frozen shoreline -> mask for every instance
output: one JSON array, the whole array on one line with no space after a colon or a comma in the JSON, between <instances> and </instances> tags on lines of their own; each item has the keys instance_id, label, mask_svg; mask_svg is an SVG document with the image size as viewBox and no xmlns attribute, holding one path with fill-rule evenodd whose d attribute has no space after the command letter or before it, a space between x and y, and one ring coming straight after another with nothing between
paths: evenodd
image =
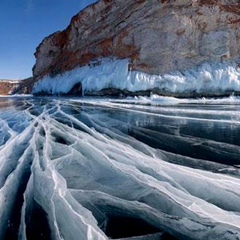
<instances>
[{"instance_id":1,"label":"frozen shoreline","mask_svg":"<svg viewBox=\"0 0 240 240\"><path fill-rule=\"evenodd\" d=\"M217 96L228 96L234 93L238 95L240 92L240 68L235 64L226 62L218 63L206 63L184 72L175 72L171 74L159 75L152 75L141 72L128 70L129 64L129 60L127 59L118 60L114 59L102 59L97 62L92 63L88 66L80 67L56 76L52 78L50 76L46 76L35 84L33 90L33 94L59 95L71 93L74 89L76 95L117 95L121 94L128 95L144 95L151 92L161 95L170 96L188 97Z\"/></svg>"}]
</instances>

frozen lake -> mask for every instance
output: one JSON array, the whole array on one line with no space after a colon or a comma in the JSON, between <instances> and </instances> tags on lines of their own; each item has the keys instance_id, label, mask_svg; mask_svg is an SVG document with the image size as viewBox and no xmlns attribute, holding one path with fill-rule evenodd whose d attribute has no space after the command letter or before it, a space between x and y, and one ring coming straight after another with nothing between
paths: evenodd
<instances>
[{"instance_id":1,"label":"frozen lake","mask_svg":"<svg viewBox=\"0 0 240 240\"><path fill-rule=\"evenodd\" d=\"M222 99L180 99L154 96L148 97L141 97L121 99L95 98L64 98L0 97L0 239L64 239L68 240L117 239L140 239L144 240L167 239L240 239L240 98L234 96Z\"/></svg>"}]
</instances>

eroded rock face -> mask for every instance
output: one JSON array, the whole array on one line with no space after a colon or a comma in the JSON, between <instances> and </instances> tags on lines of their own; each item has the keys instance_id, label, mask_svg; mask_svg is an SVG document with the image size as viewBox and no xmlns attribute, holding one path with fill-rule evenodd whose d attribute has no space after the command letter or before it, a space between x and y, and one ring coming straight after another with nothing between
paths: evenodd
<instances>
[{"instance_id":1,"label":"eroded rock face","mask_svg":"<svg viewBox=\"0 0 240 240\"><path fill-rule=\"evenodd\" d=\"M178 70L183 71L205 62L228 60L237 62L240 54L240 0L134 0L125 1L119 0L101 0L96 3L91 5L72 18L70 25L63 32L57 32L43 40L43 42L39 45L35 54L36 58L36 63L33 70L33 75L36 80L41 78L46 75L54 76L79 66L87 65L91 61L101 57L130 58L130 63L129 68L133 70L137 70L153 74L163 74Z\"/></svg>"},{"instance_id":2,"label":"eroded rock face","mask_svg":"<svg viewBox=\"0 0 240 240\"><path fill-rule=\"evenodd\" d=\"M0 80L0 95L4 95L21 94L27 94L31 93L33 88L34 82L33 78L32 77L25 79L16 81L6 80Z\"/></svg>"},{"instance_id":3,"label":"eroded rock face","mask_svg":"<svg viewBox=\"0 0 240 240\"><path fill-rule=\"evenodd\" d=\"M8 95L12 93L15 88L17 88L19 83L18 82L18 81L2 80L0 80L0 95Z\"/></svg>"}]
</instances>

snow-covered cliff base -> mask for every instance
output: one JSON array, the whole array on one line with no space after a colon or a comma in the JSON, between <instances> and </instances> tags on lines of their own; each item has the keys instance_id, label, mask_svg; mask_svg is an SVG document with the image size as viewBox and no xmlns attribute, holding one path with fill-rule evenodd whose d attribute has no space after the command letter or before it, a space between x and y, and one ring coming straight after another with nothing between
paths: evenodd
<instances>
[{"instance_id":1,"label":"snow-covered cliff base","mask_svg":"<svg viewBox=\"0 0 240 240\"><path fill-rule=\"evenodd\" d=\"M46 76L36 83L33 89L33 94L54 94L58 95L64 94L87 95L116 95L120 94L133 95L146 94L151 92L164 95L183 97L218 96L225 96L233 93L240 94L240 69L235 63L223 62L205 63L196 67L196 68L187 70L183 72L175 72L163 75L152 75L137 71L132 71L129 68L129 59L124 59L120 60L107 58L109 59L103 59L93 62L86 66L77 68L73 70L65 72L54 77Z\"/></svg>"}]
</instances>

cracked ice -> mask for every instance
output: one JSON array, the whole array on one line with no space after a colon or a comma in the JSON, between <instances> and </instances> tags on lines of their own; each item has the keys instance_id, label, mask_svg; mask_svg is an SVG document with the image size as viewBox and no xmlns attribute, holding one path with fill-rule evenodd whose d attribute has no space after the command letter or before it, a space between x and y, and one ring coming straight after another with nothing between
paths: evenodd
<instances>
[{"instance_id":1,"label":"cracked ice","mask_svg":"<svg viewBox=\"0 0 240 240\"><path fill-rule=\"evenodd\" d=\"M215 100L181 100L152 96L152 98L110 99L95 99L85 98L77 99L31 98L1 99L0 124L0 239L84 239L130 239L137 236L141 239L159 239L170 236L174 239L240 239L240 173L238 167L240 163L239 134L240 126L238 98Z\"/></svg>"}]
</instances>

